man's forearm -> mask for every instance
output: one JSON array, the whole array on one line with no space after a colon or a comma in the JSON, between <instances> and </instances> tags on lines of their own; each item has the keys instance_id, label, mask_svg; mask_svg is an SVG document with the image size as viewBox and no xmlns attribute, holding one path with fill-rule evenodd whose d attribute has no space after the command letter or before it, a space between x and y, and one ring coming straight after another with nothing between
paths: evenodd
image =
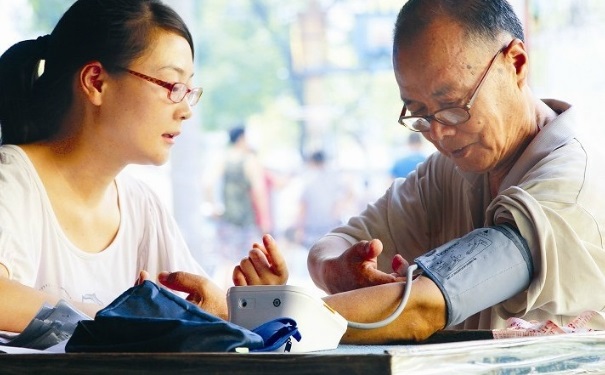
<instances>
[{"instance_id":1,"label":"man's forearm","mask_svg":"<svg viewBox=\"0 0 605 375\"><path fill-rule=\"evenodd\" d=\"M409 340L419 341L427 338L435 332L444 328L446 321L446 310L445 301L438 287L429 279L425 277L419 277L412 286L411 294L405 309L395 321L385 327L367 330L348 328L342 340L343 343L367 344L386 343L394 341ZM324 297L324 301L347 320L365 323L375 322L387 318L397 307L401 300L405 283L390 283L337 294Z\"/></svg>"}]
</instances>

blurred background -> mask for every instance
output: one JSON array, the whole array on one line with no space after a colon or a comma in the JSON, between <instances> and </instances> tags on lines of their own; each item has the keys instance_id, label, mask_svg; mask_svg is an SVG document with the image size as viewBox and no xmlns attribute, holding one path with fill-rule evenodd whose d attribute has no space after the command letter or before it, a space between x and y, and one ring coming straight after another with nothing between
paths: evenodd
<instances>
[{"instance_id":1,"label":"blurred background","mask_svg":"<svg viewBox=\"0 0 605 375\"><path fill-rule=\"evenodd\" d=\"M181 14L193 33L196 46L196 74L193 83L204 87L204 94L191 119L185 123L169 163L161 167L132 166L127 170L150 184L161 195L174 214L195 257L222 286L229 287L232 268L264 232L272 233L284 251L291 271L290 283L314 288L307 274L306 257L309 244L329 228L347 219L383 193L393 179L433 151L426 142L410 139L410 132L396 123L402 106L392 72L391 55L392 26L403 0L164 0ZM605 140L598 109L605 94L605 53L597 41L605 39L605 0L511 0L524 25L531 61L530 85L541 97L560 99L588 109L578 131L589 133L594 143ZM14 43L50 32L63 12L74 2L66 0L0 0L0 52Z\"/></svg>"}]
</instances>

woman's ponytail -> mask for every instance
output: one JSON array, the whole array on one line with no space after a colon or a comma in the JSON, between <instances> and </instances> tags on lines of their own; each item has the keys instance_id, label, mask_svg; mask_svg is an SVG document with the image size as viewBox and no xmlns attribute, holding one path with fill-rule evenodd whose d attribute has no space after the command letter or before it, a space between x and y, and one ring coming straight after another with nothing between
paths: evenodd
<instances>
[{"instance_id":1,"label":"woman's ponytail","mask_svg":"<svg viewBox=\"0 0 605 375\"><path fill-rule=\"evenodd\" d=\"M48 48L49 34L34 40L28 40L17 43L8 49L0 58L0 143L20 144L25 143L36 137L39 131L36 127L33 117L34 109L34 88L38 83Z\"/></svg>"}]
</instances>

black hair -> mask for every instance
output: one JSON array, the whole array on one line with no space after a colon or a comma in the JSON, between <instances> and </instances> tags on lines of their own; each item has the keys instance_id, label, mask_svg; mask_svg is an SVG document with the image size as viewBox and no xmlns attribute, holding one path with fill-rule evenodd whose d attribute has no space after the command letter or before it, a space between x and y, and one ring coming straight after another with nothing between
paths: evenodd
<instances>
[{"instance_id":1,"label":"black hair","mask_svg":"<svg viewBox=\"0 0 605 375\"><path fill-rule=\"evenodd\" d=\"M474 37L487 41L496 41L502 32L508 33L517 39L524 40L524 33L522 24L509 3L505 0L409 0L402 8L399 13L395 24L393 49L395 54L399 46L407 40L411 40L424 32L426 28L437 18L446 17L456 22L463 27L469 39Z\"/></svg>"},{"instance_id":2,"label":"black hair","mask_svg":"<svg viewBox=\"0 0 605 375\"><path fill-rule=\"evenodd\" d=\"M80 68L92 61L99 61L109 73L115 73L143 54L159 30L172 32L186 39L193 51L192 37L182 18L171 8L165 5L159 0L77 0L64 14L50 35L17 43L7 50L0 58L0 143L21 144L48 139L58 132L62 121L71 106L73 98L73 81ZM45 61L43 74L38 78L37 72L40 59Z\"/></svg>"}]
</instances>

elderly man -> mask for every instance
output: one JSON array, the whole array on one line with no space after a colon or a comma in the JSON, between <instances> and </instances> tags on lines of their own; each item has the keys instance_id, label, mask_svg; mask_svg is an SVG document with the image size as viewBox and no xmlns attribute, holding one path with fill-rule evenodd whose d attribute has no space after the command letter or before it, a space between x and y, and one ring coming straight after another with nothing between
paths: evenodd
<instances>
[{"instance_id":1,"label":"elderly man","mask_svg":"<svg viewBox=\"0 0 605 375\"><path fill-rule=\"evenodd\" d=\"M386 328L372 332L350 331L348 337L356 339L421 337L442 327L487 328L501 327L509 316L540 320L550 319L563 325L584 310L601 310L605 305L605 296L591 292L605 288L605 250L603 246L605 222L605 204L595 159L572 131L579 125L574 108L560 101L537 99L528 86L529 61L521 25L510 6L505 0L410 0L402 9L396 22L393 54L394 70L403 105L399 122L411 130L420 132L439 150L404 181L396 181L385 195L344 226L336 229L313 246L308 259L309 270L316 284L332 294L380 284L384 296L377 296L376 287L356 291L374 302L361 308L358 300L341 298L341 293L328 298L329 303L347 317L365 320L378 319L394 307L401 291L392 282L395 276L379 270L405 270L408 261L415 260L424 272L414 283L411 302L400 319Z\"/></svg>"},{"instance_id":2,"label":"elderly man","mask_svg":"<svg viewBox=\"0 0 605 375\"><path fill-rule=\"evenodd\" d=\"M529 61L521 24L506 0L409 0L403 7L396 21L393 54L395 75L403 104L399 122L412 131L421 132L438 150L404 180L396 180L383 196L356 217L318 241L309 252L308 265L313 281L330 294L324 300L347 319L365 323L380 320L392 313L400 302L405 283L401 278L412 260L423 273L414 279L408 304L401 315L385 327L370 330L348 329L344 342L382 342L404 339L424 339L443 327L472 329L502 327L508 317L517 316L533 320L551 320L564 325L583 311L604 309L605 296L593 290L605 290L605 213L604 188L597 179L596 159L572 130L579 125L573 107L560 101L537 99L528 86ZM275 283L284 268L274 242L266 241L235 269L234 279L238 284Z\"/></svg>"}]
</instances>

